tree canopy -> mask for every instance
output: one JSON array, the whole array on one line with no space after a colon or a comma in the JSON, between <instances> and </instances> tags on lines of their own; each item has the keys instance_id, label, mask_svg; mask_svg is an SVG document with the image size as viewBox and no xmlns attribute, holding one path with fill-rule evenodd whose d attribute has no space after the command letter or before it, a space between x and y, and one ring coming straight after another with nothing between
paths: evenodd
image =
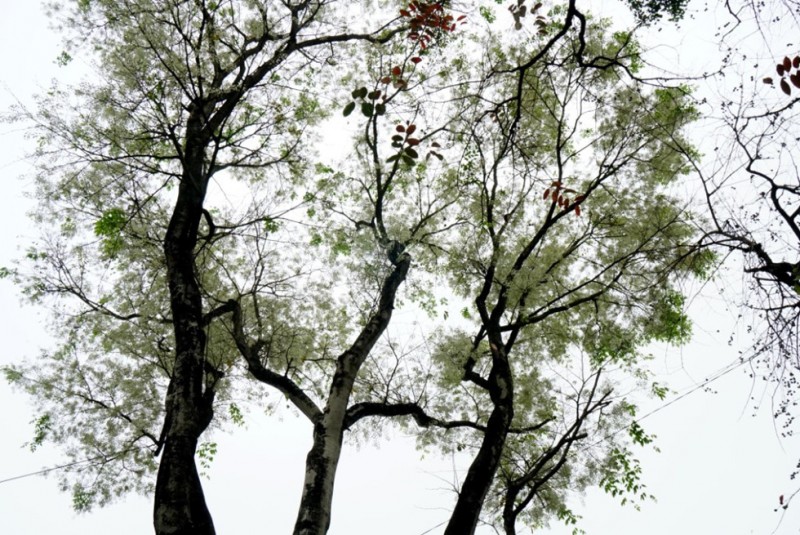
<instances>
[{"instance_id":1,"label":"tree canopy","mask_svg":"<svg viewBox=\"0 0 800 535\"><path fill-rule=\"evenodd\" d=\"M206 504L196 460L210 455L200 438L246 420L248 410L272 404L275 390L311 425L313 436L294 533L323 535L329 527L336 470L346 436L359 431L379 438L383 426L395 423L413 431L424 449L465 452L472 459L444 533L473 533L481 521L509 534L557 519L574 524L567 493L597 485L623 501L648 499L631 448L652 440L635 420L636 408L617 385L629 379L663 397L664 391L646 374L644 346L655 340L679 344L690 338L681 282L708 276L716 257L701 246L705 221L675 190L698 156L686 131L699 117L691 86L643 78L643 54L635 34L591 17L577 5L511 3L512 27L500 24L496 2L138 1L70 3L59 16L70 39L62 61L81 55L103 72L74 87L54 86L33 109L16 112L36 133L38 239L14 274L31 300L51 306L59 344L32 361L5 369L7 378L27 391L40 409L33 446L54 441L73 459L93 459L61 473L78 511L107 503L130 492L153 494L156 533L214 533L211 504ZM682 16L684 2L628 2L641 24ZM389 329L396 308L429 318L421 330Z\"/></svg>"}]
</instances>

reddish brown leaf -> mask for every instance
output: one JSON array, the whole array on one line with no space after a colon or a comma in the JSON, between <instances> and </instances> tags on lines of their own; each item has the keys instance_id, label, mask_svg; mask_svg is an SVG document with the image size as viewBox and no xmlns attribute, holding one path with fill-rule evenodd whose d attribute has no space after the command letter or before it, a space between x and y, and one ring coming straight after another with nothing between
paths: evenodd
<instances>
[{"instance_id":1,"label":"reddish brown leaf","mask_svg":"<svg viewBox=\"0 0 800 535\"><path fill-rule=\"evenodd\" d=\"M551 195L552 199L554 202L558 200L559 194L558 195L558 190L554 190Z\"/></svg>"},{"instance_id":2,"label":"reddish brown leaf","mask_svg":"<svg viewBox=\"0 0 800 535\"><path fill-rule=\"evenodd\" d=\"M770 85L773 85L773 79L770 77L766 77L763 79L763 83Z\"/></svg>"},{"instance_id":3,"label":"reddish brown leaf","mask_svg":"<svg viewBox=\"0 0 800 535\"><path fill-rule=\"evenodd\" d=\"M462 15L460 16L455 20L460 21L461 21L467 18L467 16L466 15Z\"/></svg>"},{"instance_id":4,"label":"reddish brown leaf","mask_svg":"<svg viewBox=\"0 0 800 535\"><path fill-rule=\"evenodd\" d=\"M782 79L780 83L780 87L783 92L787 95L791 95L791 90L789 85L786 81L785 79Z\"/></svg>"},{"instance_id":5,"label":"reddish brown leaf","mask_svg":"<svg viewBox=\"0 0 800 535\"><path fill-rule=\"evenodd\" d=\"M394 66L391 71L392 75L396 76L397 77L401 76L402 72L402 69L398 66Z\"/></svg>"},{"instance_id":6,"label":"reddish brown leaf","mask_svg":"<svg viewBox=\"0 0 800 535\"><path fill-rule=\"evenodd\" d=\"M784 57L783 61L783 65L784 71L789 71L792 67L792 60L788 57Z\"/></svg>"},{"instance_id":7,"label":"reddish brown leaf","mask_svg":"<svg viewBox=\"0 0 800 535\"><path fill-rule=\"evenodd\" d=\"M800 56L795 56L793 60L793 66L795 69L800 68Z\"/></svg>"},{"instance_id":8,"label":"reddish brown leaf","mask_svg":"<svg viewBox=\"0 0 800 535\"><path fill-rule=\"evenodd\" d=\"M431 146L435 148L439 148L442 146L439 143L434 141L434 142L431 143Z\"/></svg>"},{"instance_id":9,"label":"reddish brown leaf","mask_svg":"<svg viewBox=\"0 0 800 535\"><path fill-rule=\"evenodd\" d=\"M415 146L419 144L420 142L420 140L416 138L409 138L405 141L407 142L409 146Z\"/></svg>"},{"instance_id":10,"label":"reddish brown leaf","mask_svg":"<svg viewBox=\"0 0 800 535\"><path fill-rule=\"evenodd\" d=\"M392 80L392 78L388 76L381 78L380 81L383 84L389 84Z\"/></svg>"},{"instance_id":11,"label":"reddish brown leaf","mask_svg":"<svg viewBox=\"0 0 800 535\"><path fill-rule=\"evenodd\" d=\"M407 127L406 131L409 136L414 133L415 129L416 131L416 126L417 125L411 124Z\"/></svg>"},{"instance_id":12,"label":"reddish brown leaf","mask_svg":"<svg viewBox=\"0 0 800 535\"><path fill-rule=\"evenodd\" d=\"M789 79L795 87L800 88L800 73L795 73L797 74L790 75Z\"/></svg>"},{"instance_id":13,"label":"reddish brown leaf","mask_svg":"<svg viewBox=\"0 0 800 535\"><path fill-rule=\"evenodd\" d=\"M422 58L418 57L412 57L410 60L412 63L417 64L421 62L422 60Z\"/></svg>"},{"instance_id":14,"label":"reddish brown leaf","mask_svg":"<svg viewBox=\"0 0 800 535\"><path fill-rule=\"evenodd\" d=\"M406 131L405 127L402 125L397 125L396 127L396 131L402 133Z\"/></svg>"},{"instance_id":15,"label":"reddish brown leaf","mask_svg":"<svg viewBox=\"0 0 800 535\"><path fill-rule=\"evenodd\" d=\"M410 15L409 11L405 10L406 9L401 9L400 11L400 15L405 17L409 17Z\"/></svg>"},{"instance_id":16,"label":"reddish brown leaf","mask_svg":"<svg viewBox=\"0 0 800 535\"><path fill-rule=\"evenodd\" d=\"M543 199L546 200L547 200L550 195L550 189L546 189L544 193Z\"/></svg>"},{"instance_id":17,"label":"reddish brown leaf","mask_svg":"<svg viewBox=\"0 0 800 535\"><path fill-rule=\"evenodd\" d=\"M783 76L784 74L784 68L782 64L778 64L776 67L776 71L779 76Z\"/></svg>"},{"instance_id":18,"label":"reddish brown leaf","mask_svg":"<svg viewBox=\"0 0 800 535\"><path fill-rule=\"evenodd\" d=\"M577 216L580 216L581 214L581 210L580 205L576 205L575 208L575 212Z\"/></svg>"}]
</instances>

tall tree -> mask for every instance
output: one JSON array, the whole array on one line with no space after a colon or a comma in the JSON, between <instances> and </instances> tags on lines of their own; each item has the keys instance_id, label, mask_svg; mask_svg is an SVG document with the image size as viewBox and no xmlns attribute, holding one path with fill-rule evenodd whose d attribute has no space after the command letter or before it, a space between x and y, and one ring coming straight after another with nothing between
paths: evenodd
<instances>
[{"instance_id":1,"label":"tall tree","mask_svg":"<svg viewBox=\"0 0 800 535\"><path fill-rule=\"evenodd\" d=\"M229 307L214 304L212 290L220 282L215 267L224 238L244 236L270 222L269 197L281 195L280 181L295 178L302 168L296 152L304 143L304 130L320 117L319 106L305 89L322 63L336 61L335 45L351 42L381 43L390 40L401 28L393 15L369 29L332 2L197 2L78 1L64 18L78 39L89 40L106 77L69 93L56 89L42 99L39 111L29 116L40 128L40 224L55 223L61 232L28 256L43 265L30 286L34 296L67 293L80 298L82 310L66 316L61 326L69 341L51 358L69 360L70 377L59 378L65 369L47 370L29 386L37 391L61 390L55 397L78 398L133 425L137 434L124 440L109 428L102 460L139 458L138 441L147 439L161 456L155 488L154 520L157 534L214 533L195 464L198 439L213 419L214 401L228 366L208 343L216 322ZM251 207L235 215L217 217L205 206L212 179L257 181ZM85 363L73 353L121 353L139 362L129 381L138 383L132 397L116 391L125 387L111 375L125 372L109 355L103 363ZM153 394L164 373L168 379L161 432L152 429L161 411L151 406L143 410L135 394ZM97 496L102 501L130 486L120 474L113 474ZM94 429L86 426L79 434L84 446L99 445ZM56 423L62 439L75 428L76 420ZM78 505L85 505L94 494L75 487ZM250 282L255 289L278 286L259 277ZM72 406L68 410L80 422L82 407ZM65 107L60 99L72 99L73 106ZM110 270L104 278L97 269Z\"/></svg>"}]
</instances>

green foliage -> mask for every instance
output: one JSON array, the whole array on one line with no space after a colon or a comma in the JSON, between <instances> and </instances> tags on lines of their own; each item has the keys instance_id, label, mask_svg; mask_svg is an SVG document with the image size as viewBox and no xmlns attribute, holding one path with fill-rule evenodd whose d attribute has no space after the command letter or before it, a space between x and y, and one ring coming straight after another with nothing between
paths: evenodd
<instances>
[{"instance_id":1,"label":"green foliage","mask_svg":"<svg viewBox=\"0 0 800 535\"><path fill-rule=\"evenodd\" d=\"M113 208L104 212L98 221L94 224L94 234L102 238L101 249L105 257L113 259L115 258L124 244L122 236L122 231L129 220L123 209Z\"/></svg>"},{"instance_id":2,"label":"green foliage","mask_svg":"<svg viewBox=\"0 0 800 535\"><path fill-rule=\"evenodd\" d=\"M485 6L479 6L479 12L481 16L487 23L492 24L496 20L496 16L493 11L489 8Z\"/></svg>"},{"instance_id":3,"label":"green foliage","mask_svg":"<svg viewBox=\"0 0 800 535\"><path fill-rule=\"evenodd\" d=\"M244 415L238 405L234 403L229 403L228 409L231 420L233 424L239 426L243 426L245 421Z\"/></svg>"},{"instance_id":4,"label":"green foliage","mask_svg":"<svg viewBox=\"0 0 800 535\"><path fill-rule=\"evenodd\" d=\"M641 23L646 24L651 24L659 21L666 15L671 21L675 22L681 20L684 15L688 0L626 0L627 4Z\"/></svg>"},{"instance_id":5,"label":"green foliage","mask_svg":"<svg viewBox=\"0 0 800 535\"><path fill-rule=\"evenodd\" d=\"M72 488L72 505L74 510L79 513L84 513L90 511L95 502L95 493L87 490L80 484L76 483Z\"/></svg>"},{"instance_id":6,"label":"green foliage","mask_svg":"<svg viewBox=\"0 0 800 535\"><path fill-rule=\"evenodd\" d=\"M691 321L684 311L685 297L676 291L666 291L661 295L648 330L649 335L654 339L679 345L688 342L691 337Z\"/></svg>"},{"instance_id":7,"label":"green foliage","mask_svg":"<svg viewBox=\"0 0 800 535\"><path fill-rule=\"evenodd\" d=\"M638 502L655 499L645 491L646 486L641 481L641 467L639 461L633 457L627 449L613 449L610 454L605 474L600 484L601 488L613 497L621 497L621 506L631 502L638 511L640 506Z\"/></svg>"},{"instance_id":8,"label":"green foliage","mask_svg":"<svg viewBox=\"0 0 800 535\"><path fill-rule=\"evenodd\" d=\"M196 454L198 458L200 467L200 474L209 479L209 471L217 453L217 442L203 442L198 446Z\"/></svg>"},{"instance_id":9,"label":"green foliage","mask_svg":"<svg viewBox=\"0 0 800 535\"><path fill-rule=\"evenodd\" d=\"M32 422L34 425L34 435L32 440L28 444L30 451L33 452L37 450L44 442L48 437L48 435L51 430L51 418L49 414L44 414ZM16 377L7 373L6 376L9 381L21 379L21 375L17 374Z\"/></svg>"}]
</instances>

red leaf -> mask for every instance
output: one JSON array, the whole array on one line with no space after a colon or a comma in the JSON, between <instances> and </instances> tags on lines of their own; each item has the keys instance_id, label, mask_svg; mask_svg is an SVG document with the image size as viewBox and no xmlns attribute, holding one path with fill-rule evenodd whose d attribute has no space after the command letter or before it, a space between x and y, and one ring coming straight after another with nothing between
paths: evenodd
<instances>
[{"instance_id":1,"label":"red leaf","mask_svg":"<svg viewBox=\"0 0 800 535\"><path fill-rule=\"evenodd\" d=\"M773 85L773 79L770 77L766 77L763 79L763 83L770 85Z\"/></svg>"},{"instance_id":2,"label":"red leaf","mask_svg":"<svg viewBox=\"0 0 800 535\"><path fill-rule=\"evenodd\" d=\"M397 125L396 127L396 131L401 133L405 132L405 127L402 125Z\"/></svg>"},{"instance_id":3,"label":"red leaf","mask_svg":"<svg viewBox=\"0 0 800 535\"><path fill-rule=\"evenodd\" d=\"M392 68L391 72L394 76L398 76L399 77L402 73L402 69L398 66L396 66Z\"/></svg>"},{"instance_id":4,"label":"red leaf","mask_svg":"<svg viewBox=\"0 0 800 535\"><path fill-rule=\"evenodd\" d=\"M467 18L467 16L466 15L462 15L460 16L455 20L460 21L461 21Z\"/></svg>"},{"instance_id":5,"label":"red leaf","mask_svg":"<svg viewBox=\"0 0 800 535\"><path fill-rule=\"evenodd\" d=\"M576 205L575 208L575 212L577 216L580 216L581 214L581 210L580 205Z\"/></svg>"},{"instance_id":6,"label":"red leaf","mask_svg":"<svg viewBox=\"0 0 800 535\"><path fill-rule=\"evenodd\" d=\"M409 17L410 15L409 11L405 10L406 9L401 9L400 11L400 15L405 17Z\"/></svg>"},{"instance_id":7,"label":"red leaf","mask_svg":"<svg viewBox=\"0 0 800 535\"><path fill-rule=\"evenodd\" d=\"M412 124L407 127L406 131L409 136L416 130L416 125Z\"/></svg>"},{"instance_id":8,"label":"red leaf","mask_svg":"<svg viewBox=\"0 0 800 535\"><path fill-rule=\"evenodd\" d=\"M787 95L791 95L791 90L789 84L785 81L787 80L782 79L780 83L780 87L783 92Z\"/></svg>"},{"instance_id":9,"label":"red leaf","mask_svg":"<svg viewBox=\"0 0 800 535\"><path fill-rule=\"evenodd\" d=\"M422 60L422 58L418 57L412 57L410 60L412 63L417 64L421 62Z\"/></svg>"},{"instance_id":10,"label":"red leaf","mask_svg":"<svg viewBox=\"0 0 800 535\"><path fill-rule=\"evenodd\" d=\"M550 189L546 189L544 193L543 199L546 200L547 200L550 195Z\"/></svg>"}]
</instances>

